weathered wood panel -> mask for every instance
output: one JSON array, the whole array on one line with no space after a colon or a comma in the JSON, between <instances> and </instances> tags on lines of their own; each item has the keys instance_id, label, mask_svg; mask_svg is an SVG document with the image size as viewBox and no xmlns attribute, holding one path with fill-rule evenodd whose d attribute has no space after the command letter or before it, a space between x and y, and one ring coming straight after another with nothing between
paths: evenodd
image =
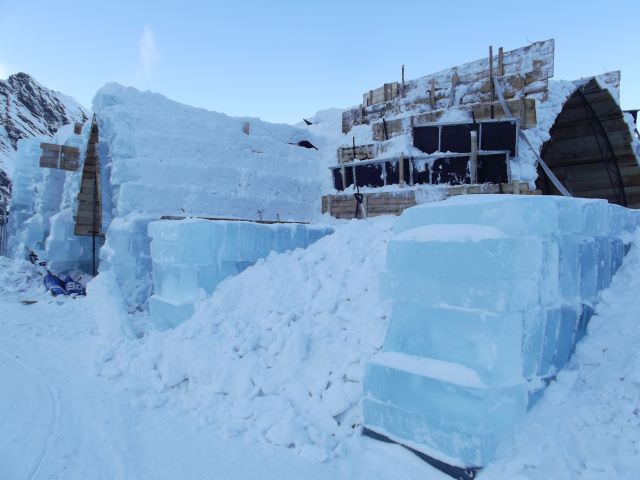
<instances>
[{"instance_id":1,"label":"weathered wood panel","mask_svg":"<svg viewBox=\"0 0 640 480\"><path fill-rule=\"evenodd\" d=\"M374 158L375 150L373 144L369 144L365 145L360 145L355 147L355 149L352 147L338 147L338 163L343 163L352 162L354 159L359 160L366 160Z\"/></svg>"},{"instance_id":2,"label":"weathered wood panel","mask_svg":"<svg viewBox=\"0 0 640 480\"><path fill-rule=\"evenodd\" d=\"M393 82L391 83L386 83L381 87L363 94L363 100L362 105L368 106L388 101L398 97L400 91L398 82Z\"/></svg>"},{"instance_id":3,"label":"weathered wood panel","mask_svg":"<svg viewBox=\"0 0 640 480\"><path fill-rule=\"evenodd\" d=\"M419 110L425 112L477 103L494 101L492 84L489 73L489 58L484 58L473 62L407 82L400 97L374 105L365 103L359 107L343 113L342 132L347 133L354 125L370 123L384 117L394 117L410 111ZM554 40L549 40L534 43L526 47L503 53L501 63L504 73L498 79L506 100L523 97L542 100L546 98L549 78L553 77L554 47ZM494 55L493 62L498 63Z\"/></svg>"},{"instance_id":4,"label":"weathered wood panel","mask_svg":"<svg viewBox=\"0 0 640 480\"><path fill-rule=\"evenodd\" d=\"M100 167L100 162L97 147L99 136L97 123L94 118L92 123L89 141L87 146L85 159L78 196L78 209L75 216L75 223L74 234L80 236L103 236L102 227L102 213Z\"/></svg>"},{"instance_id":5,"label":"weathered wood panel","mask_svg":"<svg viewBox=\"0 0 640 480\"><path fill-rule=\"evenodd\" d=\"M363 193L363 205L368 217L384 215L400 215L405 209L416 205L416 190L400 191L395 192ZM442 194L442 198L465 194L497 194L501 193L508 194L535 195L541 194L538 190L530 190L527 182L512 182L514 183L465 185L437 188ZM321 205L322 213L327 213L336 218L343 219L351 219L356 218L356 210L357 204L353 195L341 194L337 195L323 195ZM361 218L361 211L358 209L357 217Z\"/></svg>"},{"instance_id":6,"label":"weathered wood panel","mask_svg":"<svg viewBox=\"0 0 640 480\"><path fill-rule=\"evenodd\" d=\"M484 103L462 106L460 109L469 113L478 121L493 119L502 119L515 117L520 119L520 128L525 129L530 128L535 126L537 121L535 100L531 99L514 99L507 102L512 117L505 113L499 102L489 103ZM390 139L397 136L410 134L413 126L419 126L427 124L440 122L442 118L448 110L442 109L434 111L396 119L389 120L385 120L386 128L386 136L383 122L379 121L371 124L373 135L373 140L380 142L385 140L385 136Z\"/></svg>"}]
</instances>

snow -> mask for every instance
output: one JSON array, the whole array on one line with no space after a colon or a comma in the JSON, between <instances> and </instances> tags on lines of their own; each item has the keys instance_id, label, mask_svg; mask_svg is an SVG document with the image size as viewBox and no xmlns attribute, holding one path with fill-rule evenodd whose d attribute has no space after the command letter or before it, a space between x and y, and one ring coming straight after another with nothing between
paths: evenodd
<instances>
[{"instance_id":1,"label":"snow","mask_svg":"<svg viewBox=\"0 0 640 480\"><path fill-rule=\"evenodd\" d=\"M296 478L401 479L421 478L445 480L447 477L429 467L412 454L400 447L357 437L349 455L322 463L283 448L253 442L247 438L229 438L221 429L202 421L195 412L176 408L162 401L148 402L139 391L125 392L118 388L117 381L96 374L109 351L93 320L90 304L103 302L97 289L85 299L53 298L44 293L40 276L28 263L0 258L0 361L0 419L2 423L0 479L29 479L62 478L72 480L130 478L156 480L181 478L190 479L216 477L242 480ZM23 305L17 300L37 300L35 304ZM313 457L312 449L306 456Z\"/></svg>"},{"instance_id":2,"label":"snow","mask_svg":"<svg viewBox=\"0 0 640 480\"><path fill-rule=\"evenodd\" d=\"M392 218L381 219L335 223L335 232L303 250L270 255L235 277L223 280L215 294L201 304L194 318L173 330L135 338L117 327L126 312L108 274L103 273L90 285L87 299L52 298L44 294L39 274L27 263L0 258L0 389L0 414L5 434L0 439L0 451L6 452L0 471L2 478L87 478L200 478L212 472L226 478L447 478L399 447L360 437L362 381L366 361L397 368L411 364L422 374L432 373L478 389L491 380L483 371L441 356L439 362L414 362L419 350L400 356L381 351L392 307L381 291L387 243L394 235ZM633 246L608 290L601 292L587 336L578 344L575 355L525 417L515 436L502 439L497 458L480 473L480 478L633 478L638 468L638 424L635 400L640 393L637 321L640 254L640 234L632 236ZM484 361L486 373L505 363L500 350L478 349L477 336L502 317L474 310L447 308L449 326L460 333L457 349ZM471 415L477 410L445 388L437 398ZM476 330L461 327L460 318L475 316ZM443 346L442 337L433 329L432 344ZM505 317L504 336L515 322ZM21 305L18 300L38 300L35 305ZM469 207L472 199L451 201ZM415 447L421 444L396 437ZM609 218L608 226L621 224ZM414 341L412 348L426 348ZM419 398L405 394L406 401Z\"/></svg>"},{"instance_id":3,"label":"snow","mask_svg":"<svg viewBox=\"0 0 640 480\"><path fill-rule=\"evenodd\" d=\"M149 403L161 398L177 410L195 410L202 420L234 437L245 437L254 442L270 444L320 461L345 455L359 444L361 381L365 361L381 347L390 308L379 291L378 274L383 267L387 240L391 234L391 219L350 222L336 228L335 233L320 239L306 249L270 255L236 276L224 280L212 295L198 306L192 319L171 331L151 333L144 341L122 343L103 367L103 375L119 378L123 390L144 391Z\"/></svg>"},{"instance_id":4,"label":"snow","mask_svg":"<svg viewBox=\"0 0 640 480\"><path fill-rule=\"evenodd\" d=\"M376 356L372 363L383 367L406 371L415 375L427 376L454 384L468 387L481 388L485 386L475 371L462 365L444 361L405 354L397 352L390 351L384 352Z\"/></svg>"},{"instance_id":5,"label":"snow","mask_svg":"<svg viewBox=\"0 0 640 480\"><path fill-rule=\"evenodd\" d=\"M499 229L495 227L469 224L458 224L446 225L437 224L413 228L403 232L395 236L395 240L414 242L433 242L438 241L445 242L449 241L468 242L475 242L490 239L505 238L505 234Z\"/></svg>"}]
</instances>

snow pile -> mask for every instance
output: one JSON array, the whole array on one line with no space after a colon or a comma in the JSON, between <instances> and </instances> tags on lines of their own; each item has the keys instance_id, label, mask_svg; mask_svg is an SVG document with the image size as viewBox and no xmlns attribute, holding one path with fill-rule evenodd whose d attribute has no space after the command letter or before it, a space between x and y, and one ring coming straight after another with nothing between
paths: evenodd
<instances>
[{"instance_id":1,"label":"snow pile","mask_svg":"<svg viewBox=\"0 0 640 480\"><path fill-rule=\"evenodd\" d=\"M373 221L355 221L336 228L335 233L319 240L307 249L272 255L236 276L223 281L213 295L200 306L191 320L170 331L152 333L145 339L122 344L103 367L103 376L121 376L124 387L137 392L145 391L152 405L168 400L174 402L176 408L195 409L208 421L234 436L244 433L249 439L294 449L305 458L320 461L339 455L351 436L359 436L361 384L364 364L380 347L386 327L389 308L379 291L378 274L383 268L387 241L391 234L391 219L383 218Z\"/></svg>"},{"instance_id":2,"label":"snow pile","mask_svg":"<svg viewBox=\"0 0 640 480\"><path fill-rule=\"evenodd\" d=\"M632 246L623 266L615 276L609 289L602 292L599 304L589 325L588 334L578 345L574 356L568 366L558 374L557 380L548 387L545 395L533 409L519 429L515 439L504 443L499 451L497 460L480 475L480 479L558 479L609 479L636 478L640 467L640 412L638 406L640 395L640 330L638 326L638 313L640 309L640 233L636 233Z\"/></svg>"}]
</instances>

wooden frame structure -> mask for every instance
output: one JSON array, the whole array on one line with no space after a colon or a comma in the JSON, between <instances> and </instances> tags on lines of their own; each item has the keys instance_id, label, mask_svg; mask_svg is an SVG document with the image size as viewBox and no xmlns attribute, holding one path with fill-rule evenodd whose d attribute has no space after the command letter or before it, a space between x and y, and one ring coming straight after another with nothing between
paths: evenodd
<instances>
[{"instance_id":1,"label":"wooden frame structure","mask_svg":"<svg viewBox=\"0 0 640 480\"><path fill-rule=\"evenodd\" d=\"M100 160L97 147L99 140L99 131L97 122L95 116L93 117L82 173L80 189L78 195L78 208L75 219L74 235L92 237L93 273L95 277L97 271L96 260L96 238L105 236L102 230L102 200L101 187Z\"/></svg>"},{"instance_id":2,"label":"wooden frame structure","mask_svg":"<svg viewBox=\"0 0 640 480\"><path fill-rule=\"evenodd\" d=\"M610 91L594 79L589 79L584 84L579 85L563 106L550 131L550 139L543 145L541 156L562 184L575 196L590 198L603 198L613 203L634 208L640 208L640 167L632 146L632 135L624 118L622 110ZM545 194L557 194L557 190L542 171L539 174L537 185ZM618 83L620 73L616 72Z\"/></svg>"}]
</instances>

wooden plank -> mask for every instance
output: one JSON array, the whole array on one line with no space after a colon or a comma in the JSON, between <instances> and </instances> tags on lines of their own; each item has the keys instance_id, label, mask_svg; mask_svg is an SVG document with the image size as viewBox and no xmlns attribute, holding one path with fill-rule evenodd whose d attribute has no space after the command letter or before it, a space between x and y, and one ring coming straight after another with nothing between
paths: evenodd
<instances>
[{"instance_id":1,"label":"wooden plank","mask_svg":"<svg viewBox=\"0 0 640 480\"><path fill-rule=\"evenodd\" d=\"M348 132L353 125L366 124L384 117L395 116L411 111L420 105L429 106L431 110L450 106L453 90L451 86L453 77L457 76L457 85L465 85L469 92L460 99L461 104L491 101L493 85L489 76L489 59L486 58L406 82L404 88L404 96L380 104L370 105L363 104L361 114L358 118L353 114L343 114L343 132ZM548 87L548 79L553 76L553 67L554 44L553 40L548 40L503 53L501 82L505 83L504 94L506 99L518 98L522 95L538 98L545 98Z\"/></svg>"}]
</instances>

